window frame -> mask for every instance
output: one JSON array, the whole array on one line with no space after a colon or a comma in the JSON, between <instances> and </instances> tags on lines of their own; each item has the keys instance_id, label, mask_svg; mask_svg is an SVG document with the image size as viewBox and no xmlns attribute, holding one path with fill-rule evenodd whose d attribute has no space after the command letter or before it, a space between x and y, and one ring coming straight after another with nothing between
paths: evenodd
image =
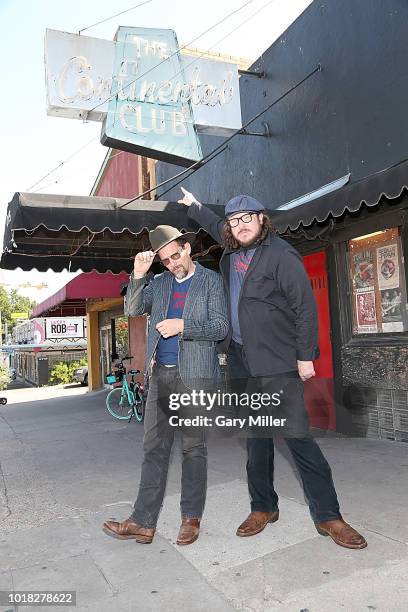
<instances>
[{"instance_id":1,"label":"window frame","mask_svg":"<svg viewBox=\"0 0 408 612\"><path fill-rule=\"evenodd\" d=\"M407 299L408 285L408 272L406 264L408 253L408 230L406 226L407 214L406 210L400 208L395 210L390 209L380 213L377 207L377 211L367 210L362 220L356 221L349 217L338 230L333 237L333 245L335 257L335 274L338 282L339 310L339 322L343 347L408 346L408 330L400 332L381 332L353 335L354 320L352 306L353 291L349 274L348 241L370 233L387 229L400 228L401 254L401 265L403 269L401 273L401 278L405 283L405 300ZM402 306L407 307L405 301Z\"/></svg>"}]
</instances>

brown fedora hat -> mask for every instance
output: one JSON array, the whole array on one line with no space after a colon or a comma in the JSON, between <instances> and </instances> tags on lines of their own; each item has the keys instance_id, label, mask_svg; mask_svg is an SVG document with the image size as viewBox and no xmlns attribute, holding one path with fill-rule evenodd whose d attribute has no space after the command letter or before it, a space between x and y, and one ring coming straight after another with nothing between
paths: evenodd
<instances>
[{"instance_id":1,"label":"brown fedora hat","mask_svg":"<svg viewBox=\"0 0 408 612\"><path fill-rule=\"evenodd\" d=\"M152 250L155 254L162 248L171 242L180 238L183 238L191 244L195 241L196 235L194 232L189 232L181 233L178 229L168 225L159 225L153 230L149 231L149 238Z\"/></svg>"}]
</instances>

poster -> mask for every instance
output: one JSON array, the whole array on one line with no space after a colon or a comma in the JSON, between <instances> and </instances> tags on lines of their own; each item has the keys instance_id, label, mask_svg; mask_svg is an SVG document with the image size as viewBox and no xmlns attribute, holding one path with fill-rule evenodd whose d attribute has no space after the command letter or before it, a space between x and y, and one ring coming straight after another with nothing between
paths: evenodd
<instances>
[{"instance_id":1,"label":"poster","mask_svg":"<svg viewBox=\"0 0 408 612\"><path fill-rule=\"evenodd\" d=\"M374 275L373 252L368 249L352 253L352 277L353 287L356 292L374 288Z\"/></svg>"},{"instance_id":2,"label":"poster","mask_svg":"<svg viewBox=\"0 0 408 612\"><path fill-rule=\"evenodd\" d=\"M356 316L358 333L373 333L377 332L377 322L375 302L375 291L366 291L366 292L355 293L356 307Z\"/></svg>"},{"instance_id":3,"label":"poster","mask_svg":"<svg viewBox=\"0 0 408 612\"><path fill-rule=\"evenodd\" d=\"M402 306L402 291L398 286L397 288L382 290L381 294L382 332L394 332L403 331Z\"/></svg>"},{"instance_id":4,"label":"poster","mask_svg":"<svg viewBox=\"0 0 408 612\"><path fill-rule=\"evenodd\" d=\"M377 248L377 267L378 285L380 290L390 289L394 289L398 288L400 284L399 279L399 272L398 249L397 243L387 245Z\"/></svg>"}]
</instances>

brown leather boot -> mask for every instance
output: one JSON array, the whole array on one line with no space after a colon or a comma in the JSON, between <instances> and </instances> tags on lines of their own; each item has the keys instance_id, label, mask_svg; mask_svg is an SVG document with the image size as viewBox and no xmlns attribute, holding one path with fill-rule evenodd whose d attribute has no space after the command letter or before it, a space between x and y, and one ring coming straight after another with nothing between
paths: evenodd
<instances>
[{"instance_id":1,"label":"brown leather boot","mask_svg":"<svg viewBox=\"0 0 408 612\"><path fill-rule=\"evenodd\" d=\"M237 530L236 535L242 537L247 537L255 535L261 532L265 528L268 523L273 523L277 521L279 517L279 511L270 512L252 511L243 523L239 526Z\"/></svg>"},{"instance_id":2,"label":"brown leather boot","mask_svg":"<svg viewBox=\"0 0 408 612\"><path fill-rule=\"evenodd\" d=\"M200 519L186 518L182 518L182 522L179 531L177 541L177 545L187 545L191 544L196 541L199 535L200 527Z\"/></svg>"},{"instance_id":3,"label":"brown leather boot","mask_svg":"<svg viewBox=\"0 0 408 612\"><path fill-rule=\"evenodd\" d=\"M140 525L130 519L126 519L125 521L119 522L111 520L107 521L103 524L103 530L106 534L121 540L134 539L139 543L148 544L152 542L155 532L155 528L147 528Z\"/></svg>"},{"instance_id":4,"label":"brown leather boot","mask_svg":"<svg viewBox=\"0 0 408 612\"><path fill-rule=\"evenodd\" d=\"M362 549L368 546L364 537L342 519L336 519L334 520L326 521L315 524L317 530L320 535L329 536L333 539L335 543L341 546L352 549Z\"/></svg>"}]
</instances>

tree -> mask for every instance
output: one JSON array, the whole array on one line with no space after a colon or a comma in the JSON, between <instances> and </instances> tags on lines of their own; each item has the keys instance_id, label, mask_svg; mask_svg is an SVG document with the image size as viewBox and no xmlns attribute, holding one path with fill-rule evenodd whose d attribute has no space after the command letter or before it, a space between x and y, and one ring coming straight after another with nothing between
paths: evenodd
<instances>
[{"instance_id":1,"label":"tree","mask_svg":"<svg viewBox=\"0 0 408 612\"><path fill-rule=\"evenodd\" d=\"M119 317L115 319L116 346L119 357L123 358L128 355L129 351L129 342L128 321L128 317Z\"/></svg>"},{"instance_id":2,"label":"tree","mask_svg":"<svg viewBox=\"0 0 408 612\"><path fill-rule=\"evenodd\" d=\"M5 323L7 321L9 334L15 325L16 325L17 321L11 318L11 313L16 312L26 312L30 315L36 304L36 301L31 301L28 297L20 295L16 289L12 289L9 293L3 287L0 287L0 307L2 326L1 332L4 336ZM4 337L0 335L0 338Z\"/></svg>"},{"instance_id":3,"label":"tree","mask_svg":"<svg viewBox=\"0 0 408 612\"><path fill-rule=\"evenodd\" d=\"M0 363L0 391L6 389L8 384L10 383L11 379L9 372L9 370L4 364Z\"/></svg>"}]
</instances>

